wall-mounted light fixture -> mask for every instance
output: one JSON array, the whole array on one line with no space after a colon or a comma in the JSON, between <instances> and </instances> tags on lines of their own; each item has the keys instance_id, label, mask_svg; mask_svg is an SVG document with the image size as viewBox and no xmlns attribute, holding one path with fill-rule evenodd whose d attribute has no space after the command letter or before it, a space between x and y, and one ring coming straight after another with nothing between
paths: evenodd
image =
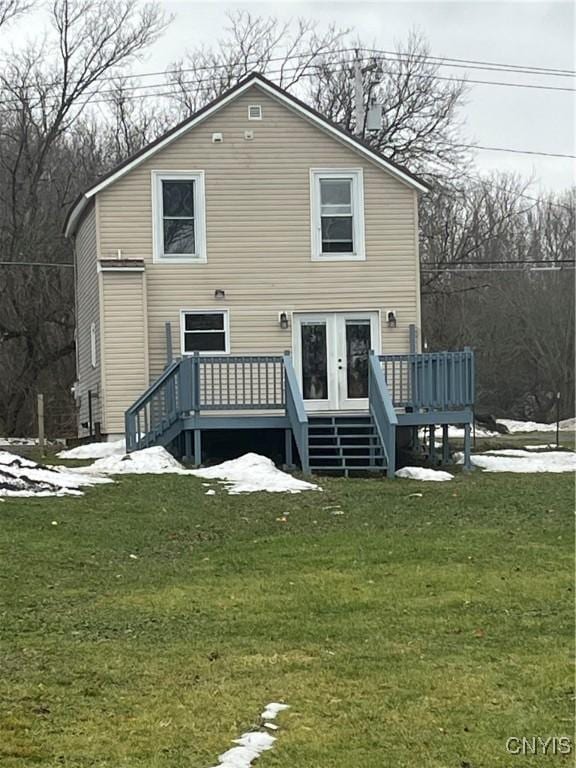
<instances>
[{"instance_id":1,"label":"wall-mounted light fixture","mask_svg":"<svg viewBox=\"0 0 576 768\"><path fill-rule=\"evenodd\" d=\"M396 328L397 326L397 320L396 313L393 311L388 311L387 314L387 326L390 328Z\"/></svg>"},{"instance_id":2,"label":"wall-mounted light fixture","mask_svg":"<svg viewBox=\"0 0 576 768\"><path fill-rule=\"evenodd\" d=\"M215 289L214 294L214 298L218 300L219 299L224 299L226 295L224 289Z\"/></svg>"},{"instance_id":3,"label":"wall-mounted light fixture","mask_svg":"<svg viewBox=\"0 0 576 768\"><path fill-rule=\"evenodd\" d=\"M287 312L283 311L278 314L278 319L281 329L285 330L288 329L289 325L289 320Z\"/></svg>"}]
</instances>

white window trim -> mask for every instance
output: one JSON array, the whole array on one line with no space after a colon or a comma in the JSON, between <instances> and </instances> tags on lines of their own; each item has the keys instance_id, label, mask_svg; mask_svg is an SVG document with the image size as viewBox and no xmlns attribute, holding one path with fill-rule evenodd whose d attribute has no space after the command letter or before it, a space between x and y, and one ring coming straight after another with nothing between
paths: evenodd
<instances>
[{"instance_id":1,"label":"white window trim","mask_svg":"<svg viewBox=\"0 0 576 768\"><path fill-rule=\"evenodd\" d=\"M192 356L196 353L194 351L190 352L185 351L185 315L190 314L224 314L225 350L211 351L198 351L199 356L213 356L230 354L230 313L229 308L207 309L195 308L193 309L180 309L180 332L181 356Z\"/></svg>"},{"instance_id":2,"label":"white window trim","mask_svg":"<svg viewBox=\"0 0 576 768\"><path fill-rule=\"evenodd\" d=\"M203 170L177 171L160 171L151 172L152 197L153 262L160 264L184 264L207 263L206 244L205 197L205 175ZM194 217L196 254L171 255L164 255L163 231L162 184L163 180L191 180L195 182L194 191Z\"/></svg>"},{"instance_id":3,"label":"white window trim","mask_svg":"<svg viewBox=\"0 0 576 768\"><path fill-rule=\"evenodd\" d=\"M90 355L92 369L97 367L97 354L96 331L96 327L93 321L90 326Z\"/></svg>"},{"instance_id":4,"label":"white window trim","mask_svg":"<svg viewBox=\"0 0 576 768\"><path fill-rule=\"evenodd\" d=\"M362 168L310 168L311 224L311 243L312 261L366 261L364 223L364 193L363 172ZM320 197L320 178L349 178L352 182L352 199L353 233L355 251L351 253L341 253L335 252L322 254L321 212Z\"/></svg>"}]
</instances>

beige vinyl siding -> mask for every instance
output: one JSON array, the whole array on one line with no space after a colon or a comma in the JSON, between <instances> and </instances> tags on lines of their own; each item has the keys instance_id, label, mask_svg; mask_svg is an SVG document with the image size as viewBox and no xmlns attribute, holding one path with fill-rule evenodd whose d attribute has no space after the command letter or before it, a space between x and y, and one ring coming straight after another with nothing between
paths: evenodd
<instances>
[{"instance_id":1,"label":"beige vinyl siding","mask_svg":"<svg viewBox=\"0 0 576 768\"><path fill-rule=\"evenodd\" d=\"M101 250L103 258L114 256L120 248L124 257L143 258L146 262L150 375L158 375L165 363L165 320L172 322L175 353L180 349L180 309L217 309L221 306L230 310L231 354L279 353L291 347L291 330L281 331L277 320L279 311L380 310L383 318L382 348L389 353L409 350L409 325L419 321L418 253L416 191L261 90L255 85L228 105L99 193ZM207 264L153 264L151 171L205 171ZM366 261L311 261L310 168L359 168L363 169ZM248 104L262 104L263 120L248 121ZM390 330L384 323L387 309L397 311L398 327ZM224 143L212 144L212 132L222 132ZM214 290L221 288L227 293L223 301L214 300ZM243 137L247 129L255 134L251 142ZM124 308L117 307L118 318L128 316Z\"/></svg>"},{"instance_id":2,"label":"beige vinyl siding","mask_svg":"<svg viewBox=\"0 0 576 768\"><path fill-rule=\"evenodd\" d=\"M100 275L102 285L103 311L104 360L106 397L105 404L105 420L107 433L111 435L124 433L124 413L127 407L141 395L148 385L147 356L145 285L145 277L143 272L128 271L108 272L103 271Z\"/></svg>"},{"instance_id":3,"label":"beige vinyl siding","mask_svg":"<svg viewBox=\"0 0 576 768\"><path fill-rule=\"evenodd\" d=\"M102 423L101 392L101 352L99 296L97 266L97 238L95 206L91 206L78 228L75 244L76 266L76 328L78 395L78 435L84 436L89 434L89 430L80 425L89 421L88 392L92 392L92 421ZM94 322L96 337L96 367L92 367L91 354L91 326Z\"/></svg>"}]
</instances>

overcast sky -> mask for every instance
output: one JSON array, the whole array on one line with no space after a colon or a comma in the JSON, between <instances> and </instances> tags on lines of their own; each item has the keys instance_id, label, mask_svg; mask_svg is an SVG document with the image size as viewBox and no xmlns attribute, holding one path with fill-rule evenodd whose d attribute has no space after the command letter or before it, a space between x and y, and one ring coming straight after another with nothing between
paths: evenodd
<instances>
[{"instance_id":1,"label":"overcast sky","mask_svg":"<svg viewBox=\"0 0 576 768\"><path fill-rule=\"evenodd\" d=\"M275 15L284 19L297 16L315 19L322 26L334 22L339 26L353 28L366 44L386 49L405 39L410 30L417 29L427 38L433 55L530 66L575 69L575 6L573 2L491 2L487 0L444 2L432 0L363 2L356 0L321 2L251 2L247 3L195 2L188 0L163 0L162 4L176 19L136 71L162 70L190 49L202 44L209 45L218 39L226 22L225 10L249 9L254 14ZM541 152L575 154L575 93L486 85L471 85L463 115L470 143ZM478 168L516 171L536 179L534 189L562 189L576 182L574 160L480 151L475 155ZM571 78L474 71L470 69L468 76L473 79L498 80L574 88L576 83ZM11 43L19 44L27 35L40 33L43 21L39 13L10 32ZM463 69L446 69L441 73L462 76Z\"/></svg>"}]
</instances>

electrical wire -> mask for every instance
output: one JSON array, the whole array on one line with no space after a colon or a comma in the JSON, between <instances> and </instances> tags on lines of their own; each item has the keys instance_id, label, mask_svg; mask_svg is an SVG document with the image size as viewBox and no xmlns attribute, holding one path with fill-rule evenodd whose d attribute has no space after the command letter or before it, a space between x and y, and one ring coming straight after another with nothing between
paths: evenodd
<instances>
[{"instance_id":1,"label":"electrical wire","mask_svg":"<svg viewBox=\"0 0 576 768\"><path fill-rule=\"evenodd\" d=\"M511 153L532 155L556 158L576 159L576 155L527 150L512 148L508 148L468 144L460 144L457 146L468 148L472 148L487 151L493 151Z\"/></svg>"},{"instance_id":2,"label":"electrical wire","mask_svg":"<svg viewBox=\"0 0 576 768\"><path fill-rule=\"evenodd\" d=\"M483 60L467 59L443 56L436 56L428 54L408 53L372 48L363 47L358 49L370 53L376 53L401 59L403 58L408 60L421 59L442 66L457 66L464 65L470 68L480 69L484 67L491 68L495 71L514 72L530 74L535 74L545 76L549 75L576 76L576 70L564 68L555 68L526 65L508 64L500 62L491 62ZM482 67L473 65L483 65Z\"/></svg>"},{"instance_id":3,"label":"electrical wire","mask_svg":"<svg viewBox=\"0 0 576 768\"><path fill-rule=\"evenodd\" d=\"M524 83L449 77L436 74L428 74L410 73L410 76L419 79L430 79L468 84L475 84L567 92L574 93L576 89L571 88L530 83ZM154 76L164 76L168 74L181 74L187 72L207 71L231 68L228 64L168 70L161 72L134 74L123 76L108 76L100 78L100 82ZM316 70L321 66L348 63L353 63L354 59L327 61L323 55L319 53L319 63L306 65ZM132 86L124 86L123 91L166 87L171 83L163 82ZM135 94L123 98L145 98L153 96L165 96L178 95L178 89L174 92ZM267 75L292 73L301 69L298 66L267 71ZM94 94L100 96L107 93L115 93L115 90L104 91L97 90L84 94L87 99L79 104L89 104ZM283 61L302 58L303 53L285 57L272 57L266 62ZM23 86L25 90L30 88L49 87L57 85L62 81L55 80L51 83L28 85ZM198 80L181 81L182 85L198 85L204 81ZM19 103L19 99L15 97L11 99L0 100L0 104ZM383 74L396 75L402 75L406 72L387 69ZM258 61L238 64L244 68L262 64ZM352 52L351 48L329 53L331 57L343 53ZM365 51L381 52L386 56L391 56L391 52L379 51L375 49L359 49ZM415 58L422 60L434 59L437 57L418 56L410 58L411 62ZM372 56L359 57L360 61L373 60ZM315 76L317 72L311 73L302 72L302 76ZM430 61L436 66L440 66L442 62ZM524 74L540 74L542 73L525 71ZM566 72L561 75L571 77L572 73ZM403 59L396 58L395 63L402 63ZM499 71L521 72L511 69ZM99 104L107 100L98 99ZM408 54L398 54L398 56L408 56Z\"/></svg>"}]
</instances>

